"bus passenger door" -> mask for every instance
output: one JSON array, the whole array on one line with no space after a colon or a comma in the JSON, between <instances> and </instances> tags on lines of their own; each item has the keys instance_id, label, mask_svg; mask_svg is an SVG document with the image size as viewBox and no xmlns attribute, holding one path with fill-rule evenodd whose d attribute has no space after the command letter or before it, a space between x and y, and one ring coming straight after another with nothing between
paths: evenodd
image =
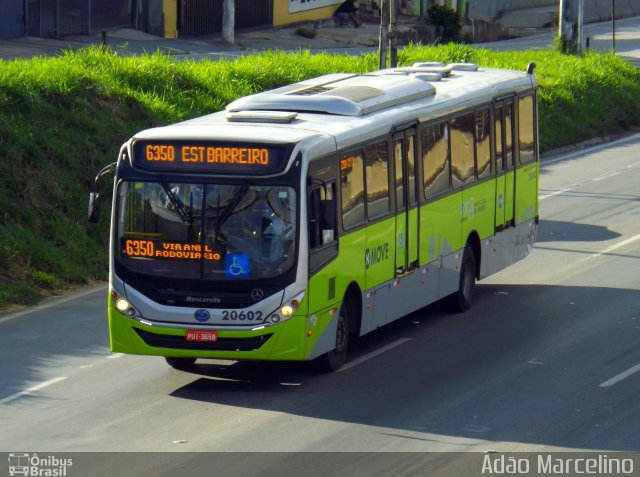
<instances>
[{"instance_id":1,"label":"bus passenger door","mask_svg":"<svg viewBox=\"0 0 640 477\"><path fill-rule=\"evenodd\" d=\"M504 201L505 209L505 228L510 227L515 225L514 217L515 205L515 181L516 177L515 172L514 139L514 105L513 98L504 102L503 116L504 138L505 138L503 155L505 162L506 169L505 180L505 197Z\"/></svg>"},{"instance_id":2,"label":"bus passenger door","mask_svg":"<svg viewBox=\"0 0 640 477\"><path fill-rule=\"evenodd\" d=\"M419 214L418 199L416 188L416 182L415 149L416 145L415 136L415 129L411 128L393 136L393 143L395 174L396 220L396 241L395 246L396 276L401 276L412 271L419 266L418 257L418 232Z\"/></svg>"},{"instance_id":3,"label":"bus passenger door","mask_svg":"<svg viewBox=\"0 0 640 477\"><path fill-rule=\"evenodd\" d=\"M494 150L496 163L496 181L495 226L495 232L499 231L504 228L505 220L505 181L506 165L504 157L504 139L503 116L503 104L497 104L494 110L495 142Z\"/></svg>"},{"instance_id":4,"label":"bus passenger door","mask_svg":"<svg viewBox=\"0 0 640 477\"><path fill-rule=\"evenodd\" d=\"M513 98L495 104L495 147L496 169L496 206L495 229L499 231L513 225L514 213L515 191L514 157L513 150Z\"/></svg>"}]
</instances>

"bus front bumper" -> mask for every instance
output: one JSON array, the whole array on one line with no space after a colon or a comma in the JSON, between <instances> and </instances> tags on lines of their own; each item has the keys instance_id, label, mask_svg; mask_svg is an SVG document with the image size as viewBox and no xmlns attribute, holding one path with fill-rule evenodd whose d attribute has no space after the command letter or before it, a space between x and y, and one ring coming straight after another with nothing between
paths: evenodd
<instances>
[{"instance_id":1,"label":"bus front bumper","mask_svg":"<svg viewBox=\"0 0 640 477\"><path fill-rule=\"evenodd\" d=\"M110 305L108 311L111 351L129 354L236 360L305 360L306 320L304 316L293 316L281 323L263 328L245 329L221 329L217 330L213 327L206 327L209 331L216 330L218 341L186 341L186 329L204 329L196 325L182 328L164 327L160 325L148 325L123 315Z\"/></svg>"}]
</instances>

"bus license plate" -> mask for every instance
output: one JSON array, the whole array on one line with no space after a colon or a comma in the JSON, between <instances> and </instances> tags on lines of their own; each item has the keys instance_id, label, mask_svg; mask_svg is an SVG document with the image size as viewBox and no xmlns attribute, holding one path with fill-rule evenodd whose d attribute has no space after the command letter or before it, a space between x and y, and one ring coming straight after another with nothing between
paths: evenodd
<instances>
[{"instance_id":1,"label":"bus license plate","mask_svg":"<svg viewBox=\"0 0 640 477\"><path fill-rule=\"evenodd\" d=\"M216 342L218 339L217 331L213 330L186 330L186 341L207 342Z\"/></svg>"}]
</instances>

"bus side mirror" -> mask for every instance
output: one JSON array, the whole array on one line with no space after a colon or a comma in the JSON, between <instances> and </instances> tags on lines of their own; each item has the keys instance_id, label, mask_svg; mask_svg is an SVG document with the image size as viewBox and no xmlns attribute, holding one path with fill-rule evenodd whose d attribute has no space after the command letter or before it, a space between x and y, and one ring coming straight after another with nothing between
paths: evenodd
<instances>
[{"instance_id":1,"label":"bus side mirror","mask_svg":"<svg viewBox=\"0 0 640 477\"><path fill-rule=\"evenodd\" d=\"M100 201L99 203L100 196L100 192L95 192L98 188L98 182L101 177L106 174L115 172L117 161L106 166L102 169L100 171L95 178L92 190L95 191L90 193L89 199L88 210L88 219L89 223L98 223L99 219L100 211Z\"/></svg>"},{"instance_id":2,"label":"bus side mirror","mask_svg":"<svg viewBox=\"0 0 640 477\"><path fill-rule=\"evenodd\" d=\"M320 200L320 225L322 230L334 230L336 226L335 204L334 200L329 199L327 200Z\"/></svg>"},{"instance_id":3,"label":"bus side mirror","mask_svg":"<svg viewBox=\"0 0 640 477\"><path fill-rule=\"evenodd\" d=\"M89 197L88 214L88 219L89 223L98 223L99 219L100 211L100 194L96 192L91 192Z\"/></svg>"}]
</instances>

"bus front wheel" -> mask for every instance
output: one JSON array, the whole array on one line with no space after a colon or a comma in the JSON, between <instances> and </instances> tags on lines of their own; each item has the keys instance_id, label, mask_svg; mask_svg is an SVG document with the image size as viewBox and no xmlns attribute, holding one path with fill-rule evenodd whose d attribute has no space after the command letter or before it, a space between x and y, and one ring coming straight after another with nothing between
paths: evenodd
<instances>
[{"instance_id":1,"label":"bus front wheel","mask_svg":"<svg viewBox=\"0 0 640 477\"><path fill-rule=\"evenodd\" d=\"M192 368L195 364L197 358L173 357L165 357L167 364L175 369L184 370Z\"/></svg>"},{"instance_id":2,"label":"bus front wheel","mask_svg":"<svg viewBox=\"0 0 640 477\"><path fill-rule=\"evenodd\" d=\"M448 297L448 308L454 312L464 312L470 309L475 287L476 273L476 258L472 245L467 243L464 250L460 268L459 285L458 290Z\"/></svg>"},{"instance_id":3,"label":"bus front wheel","mask_svg":"<svg viewBox=\"0 0 640 477\"><path fill-rule=\"evenodd\" d=\"M331 372L339 370L343 366L346 361L349 337L349 319L347 311L348 308L346 302L341 306L338 318L336 334L336 344L334 349L322 356L321 360L322 368L327 371Z\"/></svg>"}]
</instances>

